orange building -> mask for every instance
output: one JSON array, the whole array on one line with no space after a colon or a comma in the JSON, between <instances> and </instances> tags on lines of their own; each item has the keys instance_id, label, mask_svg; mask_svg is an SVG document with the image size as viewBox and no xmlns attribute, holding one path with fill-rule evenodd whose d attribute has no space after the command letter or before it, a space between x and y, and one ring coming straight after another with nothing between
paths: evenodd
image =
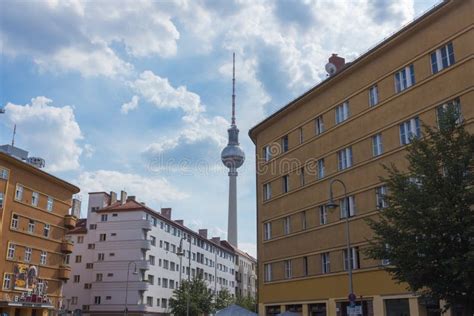
<instances>
[{"instance_id":1,"label":"orange building","mask_svg":"<svg viewBox=\"0 0 474 316\"><path fill-rule=\"evenodd\" d=\"M2 280L0 291L0 314L9 316L24 315L49 315L62 307L62 287L65 280L69 279L70 269L64 263L65 254L72 252L73 244L65 239L65 234L68 229L75 227L76 217L80 211L80 205L76 199L73 204L73 194L79 193L79 188L43 171L30 163L12 155L0 151L0 273ZM13 150L18 152L16 148L8 145L2 147Z\"/></svg>"},{"instance_id":2,"label":"orange building","mask_svg":"<svg viewBox=\"0 0 474 316\"><path fill-rule=\"evenodd\" d=\"M399 315L426 316L439 315L440 302L419 298L407 289L407 284L397 284L382 267L389 262L366 258L364 251L373 235L365 220L378 216L378 209L386 206L383 197L387 190L380 178L387 175L382 166L394 163L402 170L407 167L405 158L407 146L413 137L421 137L423 123L436 127L438 116L449 106L456 107L462 114L464 124L472 133L474 117L474 0L446 0L349 64L336 55L326 67L329 77L251 129L249 133L256 146L257 176L257 230L259 315L275 315L286 310L313 316L344 316L353 311L348 307L348 266L353 268L354 292L364 315L386 316ZM342 184L334 181L334 193L338 208L332 210L327 208L330 184L333 179L341 180L348 190L345 196ZM346 252L346 217L349 217L351 248Z\"/></svg>"}]
</instances>

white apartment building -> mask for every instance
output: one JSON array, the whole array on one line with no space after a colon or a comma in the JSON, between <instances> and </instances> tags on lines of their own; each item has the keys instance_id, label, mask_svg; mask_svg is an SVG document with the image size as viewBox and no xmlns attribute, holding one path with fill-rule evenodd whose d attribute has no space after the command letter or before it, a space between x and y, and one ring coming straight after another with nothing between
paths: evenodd
<instances>
[{"instance_id":1,"label":"white apartment building","mask_svg":"<svg viewBox=\"0 0 474 316\"><path fill-rule=\"evenodd\" d=\"M129 315L167 315L170 311L169 301L175 288L179 287L180 277L185 279L201 274L209 288L218 292L225 288L234 295L236 290L236 256L232 250L223 246L218 238L207 239L207 230L203 229L197 233L185 227L182 220L171 220L171 208L165 208L158 212L135 200L133 196L127 197L126 192L121 192L120 201L115 193L96 192L89 194L88 214L86 219L81 219L75 229L67 235L75 244L74 251L66 259L72 270L70 280L64 285L64 298L69 311L79 310L88 315L123 314L127 302ZM178 256L180 241L184 250L184 256Z\"/></svg>"}]
</instances>

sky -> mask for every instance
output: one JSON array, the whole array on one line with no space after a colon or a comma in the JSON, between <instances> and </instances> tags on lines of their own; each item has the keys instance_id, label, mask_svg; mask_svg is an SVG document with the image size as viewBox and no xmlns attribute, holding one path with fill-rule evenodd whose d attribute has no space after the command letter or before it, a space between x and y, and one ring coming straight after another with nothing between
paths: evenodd
<instances>
[{"instance_id":1,"label":"sky","mask_svg":"<svg viewBox=\"0 0 474 316\"><path fill-rule=\"evenodd\" d=\"M437 3L437 0L234 0L178 0L174 1L112 0L83 1L77 0L1 0L0 5L0 106L6 110L0 117L0 144L10 143L14 124L18 126L14 144L47 161L45 170L80 187L84 205L89 191L124 191L157 210L164 206L173 208L173 219L182 219L192 229L208 228L210 236L227 237L228 175L220 160L221 150L225 147L231 112L232 76L232 53L236 52L236 110L241 144L246 154L246 161L238 171L238 216L239 248L256 255L255 149L247 134L250 128L325 78L324 66L332 52L351 61Z\"/></svg>"}]
</instances>

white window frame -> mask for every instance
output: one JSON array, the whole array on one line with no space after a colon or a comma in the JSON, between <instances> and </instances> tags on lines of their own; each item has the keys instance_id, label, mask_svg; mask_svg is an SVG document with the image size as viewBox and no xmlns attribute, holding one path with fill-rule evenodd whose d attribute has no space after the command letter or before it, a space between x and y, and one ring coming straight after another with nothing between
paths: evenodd
<instances>
[{"instance_id":1,"label":"white window frame","mask_svg":"<svg viewBox=\"0 0 474 316\"><path fill-rule=\"evenodd\" d=\"M372 107L378 104L379 102L378 86L376 85L374 85L369 88L369 103L370 107Z\"/></svg>"},{"instance_id":2,"label":"white window frame","mask_svg":"<svg viewBox=\"0 0 474 316\"><path fill-rule=\"evenodd\" d=\"M347 217L347 212L349 209L349 217L354 217L356 213L355 198L353 195L340 199L340 218L343 219Z\"/></svg>"},{"instance_id":3,"label":"white window frame","mask_svg":"<svg viewBox=\"0 0 474 316\"><path fill-rule=\"evenodd\" d=\"M401 145L406 145L410 143L411 143L412 139L421 137L421 132L420 121L418 117L415 117L411 119L401 123L399 126L400 136L400 141Z\"/></svg>"},{"instance_id":4,"label":"white window frame","mask_svg":"<svg viewBox=\"0 0 474 316\"><path fill-rule=\"evenodd\" d=\"M19 217L17 214L12 214L11 227L10 225L11 229L18 229Z\"/></svg>"},{"instance_id":5,"label":"white window frame","mask_svg":"<svg viewBox=\"0 0 474 316\"><path fill-rule=\"evenodd\" d=\"M24 261L26 262L30 262L31 261L32 253L32 248L29 247L25 247Z\"/></svg>"},{"instance_id":6,"label":"white window frame","mask_svg":"<svg viewBox=\"0 0 474 316\"><path fill-rule=\"evenodd\" d=\"M101 296L94 296L94 305L100 305L101 303Z\"/></svg>"},{"instance_id":7,"label":"white window frame","mask_svg":"<svg viewBox=\"0 0 474 316\"><path fill-rule=\"evenodd\" d=\"M41 251L40 256L40 264L45 265L47 261L47 252L45 251Z\"/></svg>"},{"instance_id":8,"label":"white window frame","mask_svg":"<svg viewBox=\"0 0 474 316\"><path fill-rule=\"evenodd\" d=\"M282 178L282 193L288 193L290 189L289 182L289 175L284 175Z\"/></svg>"},{"instance_id":9,"label":"white window frame","mask_svg":"<svg viewBox=\"0 0 474 316\"><path fill-rule=\"evenodd\" d=\"M289 149L289 139L288 135L286 135L281 138L281 153L286 153Z\"/></svg>"},{"instance_id":10,"label":"white window frame","mask_svg":"<svg viewBox=\"0 0 474 316\"><path fill-rule=\"evenodd\" d=\"M271 282L272 280L272 264L270 263L264 265L264 281L267 282Z\"/></svg>"},{"instance_id":11,"label":"white window frame","mask_svg":"<svg viewBox=\"0 0 474 316\"><path fill-rule=\"evenodd\" d=\"M50 224L44 224L43 231L43 236L47 238L48 238L50 234L51 228Z\"/></svg>"},{"instance_id":12,"label":"white window frame","mask_svg":"<svg viewBox=\"0 0 474 316\"><path fill-rule=\"evenodd\" d=\"M339 171L347 169L353 166L353 162L352 147L347 147L337 152L338 160L338 169Z\"/></svg>"},{"instance_id":13,"label":"white window frame","mask_svg":"<svg viewBox=\"0 0 474 316\"><path fill-rule=\"evenodd\" d=\"M292 261L290 260L286 260L284 261L285 269L285 278L287 279L291 279L292 277Z\"/></svg>"},{"instance_id":14,"label":"white window frame","mask_svg":"<svg viewBox=\"0 0 474 316\"><path fill-rule=\"evenodd\" d=\"M35 231L36 223L35 221L30 219L28 223L28 225L27 232L33 234Z\"/></svg>"},{"instance_id":15,"label":"white window frame","mask_svg":"<svg viewBox=\"0 0 474 316\"><path fill-rule=\"evenodd\" d=\"M318 135L322 134L324 131L324 122L322 114L315 119L315 134Z\"/></svg>"},{"instance_id":16,"label":"white window frame","mask_svg":"<svg viewBox=\"0 0 474 316\"><path fill-rule=\"evenodd\" d=\"M335 110L335 123L338 124L342 123L343 122L349 118L350 114L349 104L348 101L346 101L336 107Z\"/></svg>"},{"instance_id":17,"label":"white window frame","mask_svg":"<svg viewBox=\"0 0 474 316\"><path fill-rule=\"evenodd\" d=\"M0 209L3 209L4 201L4 193L2 192L0 192Z\"/></svg>"},{"instance_id":18,"label":"white window frame","mask_svg":"<svg viewBox=\"0 0 474 316\"><path fill-rule=\"evenodd\" d=\"M320 205L319 207L319 211L320 225L324 225L328 223L328 211L326 205Z\"/></svg>"},{"instance_id":19,"label":"white window frame","mask_svg":"<svg viewBox=\"0 0 474 316\"><path fill-rule=\"evenodd\" d=\"M39 198L39 193L37 192L32 192L31 205L36 207L38 206Z\"/></svg>"},{"instance_id":20,"label":"white window frame","mask_svg":"<svg viewBox=\"0 0 474 316\"><path fill-rule=\"evenodd\" d=\"M382 209L388 207L388 203L386 200L387 188L388 187L384 185L376 188L375 187L376 201L376 205L377 209Z\"/></svg>"},{"instance_id":21,"label":"white window frame","mask_svg":"<svg viewBox=\"0 0 474 316\"><path fill-rule=\"evenodd\" d=\"M270 161L272 158L271 147L269 145L265 145L267 146L264 146L262 150L263 150L263 155L265 163L266 162Z\"/></svg>"},{"instance_id":22,"label":"white window frame","mask_svg":"<svg viewBox=\"0 0 474 316\"><path fill-rule=\"evenodd\" d=\"M373 156L375 157L383 154L383 148L382 135L383 134L379 133L373 136L372 137L372 146Z\"/></svg>"},{"instance_id":23,"label":"white window frame","mask_svg":"<svg viewBox=\"0 0 474 316\"><path fill-rule=\"evenodd\" d=\"M0 179L8 180L9 172L7 169L1 168L0 171Z\"/></svg>"},{"instance_id":24,"label":"white window frame","mask_svg":"<svg viewBox=\"0 0 474 316\"><path fill-rule=\"evenodd\" d=\"M439 125L441 116L442 115L450 108L452 107L457 112L458 116L456 123L460 125L463 121L463 117L462 116L460 99L458 98L452 100L436 107L436 114L438 125L439 128L441 126Z\"/></svg>"},{"instance_id":25,"label":"white window frame","mask_svg":"<svg viewBox=\"0 0 474 316\"><path fill-rule=\"evenodd\" d=\"M101 222L106 222L108 219L108 215L106 214L101 214Z\"/></svg>"},{"instance_id":26,"label":"white window frame","mask_svg":"<svg viewBox=\"0 0 474 316\"><path fill-rule=\"evenodd\" d=\"M11 289L12 280L13 278L13 274L8 273L4 273L4 275L2 285L2 289L7 290Z\"/></svg>"},{"instance_id":27,"label":"white window frame","mask_svg":"<svg viewBox=\"0 0 474 316\"><path fill-rule=\"evenodd\" d=\"M49 196L48 195L47 202L47 208L46 208L48 212L52 212L53 210L54 205L54 201L53 197Z\"/></svg>"},{"instance_id":28,"label":"white window frame","mask_svg":"<svg viewBox=\"0 0 474 316\"><path fill-rule=\"evenodd\" d=\"M23 197L23 186L18 184L16 186L15 196L15 200L20 201L22 201Z\"/></svg>"},{"instance_id":29,"label":"white window frame","mask_svg":"<svg viewBox=\"0 0 474 316\"><path fill-rule=\"evenodd\" d=\"M430 59L432 74L435 74L449 67L455 63L454 50L452 43L452 41L430 53Z\"/></svg>"},{"instance_id":30,"label":"white window frame","mask_svg":"<svg viewBox=\"0 0 474 316\"><path fill-rule=\"evenodd\" d=\"M263 200L266 201L271 199L272 195L271 187L271 183L269 182L270 183L265 183L263 186Z\"/></svg>"},{"instance_id":31,"label":"white window frame","mask_svg":"<svg viewBox=\"0 0 474 316\"><path fill-rule=\"evenodd\" d=\"M351 255L350 262L351 260L352 270L358 269L359 267L359 252L358 247L351 247L350 249ZM348 269L348 262L347 249L345 249L344 248L343 253L344 271L347 271Z\"/></svg>"},{"instance_id":32,"label":"white window frame","mask_svg":"<svg viewBox=\"0 0 474 316\"><path fill-rule=\"evenodd\" d=\"M326 252L321 254L321 270L322 274L326 274L330 273L330 253L328 252Z\"/></svg>"},{"instance_id":33,"label":"white window frame","mask_svg":"<svg viewBox=\"0 0 474 316\"><path fill-rule=\"evenodd\" d=\"M317 161L318 175L318 179L320 179L324 178L325 174L325 163L324 158L322 158Z\"/></svg>"},{"instance_id":34,"label":"white window frame","mask_svg":"<svg viewBox=\"0 0 474 316\"><path fill-rule=\"evenodd\" d=\"M272 223L270 222L266 222L268 223L264 223L264 240L270 240L272 237Z\"/></svg>"},{"instance_id":35,"label":"white window frame","mask_svg":"<svg viewBox=\"0 0 474 316\"><path fill-rule=\"evenodd\" d=\"M284 218L283 221L284 234L287 235L291 233L291 218L292 217L288 216Z\"/></svg>"},{"instance_id":36,"label":"white window frame","mask_svg":"<svg viewBox=\"0 0 474 316\"><path fill-rule=\"evenodd\" d=\"M416 83L414 70L414 66L415 65L411 64L398 71L394 74L395 92L398 93L403 91L412 86Z\"/></svg>"},{"instance_id":37,"label":"white window frame","mask_svg":"<svg viewBox=\"0 0 474 316\"><path fill-rule=\"evenodd\" d=\"M7 253L7 259L14 259L15 255L16 245L12 243L9 243Z\"/></svg>"}]
</instances>

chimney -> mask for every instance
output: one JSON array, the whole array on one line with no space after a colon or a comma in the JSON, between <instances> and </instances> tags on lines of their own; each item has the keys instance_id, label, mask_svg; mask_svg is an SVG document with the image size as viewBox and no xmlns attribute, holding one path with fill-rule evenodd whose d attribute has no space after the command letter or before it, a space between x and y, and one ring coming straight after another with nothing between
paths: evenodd
<instances>
[{"instance_id":1,"label":"chimney","mask_svg":"<svg viewBox=\"0 0 474 316\"><path fill-rule=\"evenodd\" d=\"M132 196L128 196L126 200L127 202L130 201L135 201L136 200L136 196L130 195Z\"/></svg>"},{"instance_id":2,"label":"chimney","mask_svg":"<svg viewBox=\"0 0 474 316\"><path fill-rule=\"evenodd\" d=\"M208 233L207 229L199 229L198 233L199 233L200 236L206 238L207 240L207 233Z\"/></svg>"},{"instance_id":3,"label":"chimney","mask_svg":"<svg viewBox=\"0 0 474 316\"><path fill-rule=\"evenodd\" d=\"M171 220L171 216L172 208L161 208L161 215L165 217L166 218Z\"/></svg>"},{"instance_id":4,"label":"chimney","mask_svg":"<svg viewBox=\"0 0 474 316\"><path fill-rule=\"evenodd\" d=\"M333 64L336 68L336 72L340 71L344 66L345 64L345 59L341 57L340 57L336 54L332 54L331 58L330 56L329 59L329 63Z\"/></svg>"},{"instance_id":5,"label":"chimney","mask_svg":"<svg viewBox=\"0 0 474 316\"><path fill-rule=\"evenodd\" d=\"M120 193L121 199L120 198L121 204L125 204L125 203L127 199L127 192L126 192L122 190Z\"/></svg>"},{"instance_id":6,"label":"chimney","mask_svg":"<svg viewBox=\"0 0 474 316\"><path fill-rule=\"evenodd\" d=\"M184 226L184 220L175 220L175 222L182 226Z\"/></svg>"},{"instance_id":7,"label":"chimney","mask_svg":"<svg viewBox=\"0 0 474 316\"><path fill-rule=\"evenodd\" d=\"M216 243L220 243L220 237L212 237L211 240L212 242Z\"/></svg>"},{"instance_id":8,"label":"chimney","mask_svg":"<svg viewBox=\"0 0 474 316\"><path fill-rule=\"evenodd\" d=\"M111 205L117 202L117 196L116 192L112 191L110 191L110 204L108 205Z\"/></svg>"}]
</instances>

